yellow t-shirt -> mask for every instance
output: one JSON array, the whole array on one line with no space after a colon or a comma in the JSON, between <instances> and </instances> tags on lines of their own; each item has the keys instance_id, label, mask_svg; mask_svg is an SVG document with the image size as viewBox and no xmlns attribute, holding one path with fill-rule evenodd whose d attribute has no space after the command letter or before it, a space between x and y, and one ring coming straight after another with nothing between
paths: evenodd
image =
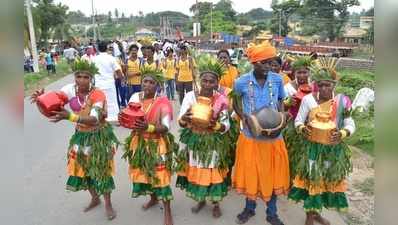
<instances>
[{"instance_id":1,"label":"yellow t-shirt","mask_svg":"<svg viewBox=\"0 0 398 225\"><path fill-rule=\"evenodd\" d=\"M150 64L147 62L144 63L144 66L147 67L151 68L152 69L157 69L158 67L156 61L154 61Z\"/></svg>"},{"instance_id":2,"label":"yellow t-shirt","mask_svg":"<svg viewBox=\"0 0 398 225\"><path fill-rule=\"evenodd\" d=\"M239 74L239 73L236 67L234 66L229 65L227 70L223 76L221 78L219 84L224 87L233 88L234 82L237 78Z\"/></svg>"},{"instance_id":3,"label":"yellow t-shirt","mask_svg":"<svg viewBox=\"0 0 398 225\"><path fill-rule=\"evenodd\" d=\"M132 60L128 60L128 64L127 62L128 68L128 73L136 73L140 72L140 61L137 57L137 59L133 61ZM131 85L140 85L141 83L141 75L137 76L133 76L129 78L128 79L127 83Z\"/></svg>"},{"instance_id":4,"label":"yellow t-shirt","mask_svg":"<svg viewBox=\"0 0 398 225\"><path fill-rule=\"evenodd\" d=\"M175 59L169 59L167 58L163 64L164 77L167 79L175 79L176 68L175 67Z\"/></svg>"},{"instance_id":5,"label":"yellow t-shirt","mask_svg":"<svg viewBox=\"0 0 398 225\"><path fill-rule=\"evenodd\" d=\"M280 74L282 77L284 85L285 85L291 81L291 80L287 74L286 73L282 73L282 71Z\"/></svg>"},{"instance_id":6,"label":"yellow t-shirt","mask_svg":"<svg viewBox=\"0 0 398 225\"><path fill-rule=\"evenodd\" d=\"M178 76L177 77L177 81L182 82L188 82L193 81L193 76L192 72L196 66L195 62L193 59L191 60L192 64L190 69L190 62L189 58L185 60L179 59L176 66L179 70Z\"/></svg>"}]
</instances>

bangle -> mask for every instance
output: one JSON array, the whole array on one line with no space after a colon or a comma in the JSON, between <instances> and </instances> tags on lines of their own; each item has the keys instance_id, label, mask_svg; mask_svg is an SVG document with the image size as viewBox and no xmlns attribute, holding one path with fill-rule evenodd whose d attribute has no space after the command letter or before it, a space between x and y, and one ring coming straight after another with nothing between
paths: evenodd
<instances>
[{"instance_id":1,"label":"bangle","mask_svg":"<svg viewBox=\"0 0 398 225\"><path fill-rule=\"evenodd\" d=\"M291 97L289 97L284 100L283 101L284 105L288 107L290 107L292 104Z\"/></svg>"},{"instance_id":2,"label":"bangle","mask_svg":"<svg viewBox=\"0 0 398 225\"><path fill-rule=\"evenodd\" d=\"M347 137L348 135L348 131L344 129L343 129L339 130L339 131L341 135L341 139L343 139Z\"/></svg>"},{"instance_id":3,"label":"bangle","mask_svg":"<svg viewBox=\"0 0 398 225\"><path fill-rule=\"evenodd\" d=\"M180 125L184 127L187 125L187 122L181 119L180 118L179 123Z\"/></svg>"},{"instance_id":4,"label":"bangle","mask_svg":"<svg viewBox=\"0 0 398 225\"><path fill-rule=\"evenodd\" d=\"M80 116L72 112L70 114L69 112L68 120L72 122L76 122L80 120Z\"/></svg>"},{"instance_id":5,"label":"bangle","mask_svg":"<svg viewBox=\"0 0 398 225\"><path fill-rule=\"evenodd\" d=\"M148 124L148 127L146 131L149 133L151 133L155 132L156 128L155 125L151 124Z\"/></svg>"},{"instance_id":6,"label":"bangle","mask_svg":"<svg viewBox=\"0 0 398 225\"><path fill-rule=\"evenodd\" d=\"M221 123L217 122L216 123L215 125L212 129L215 131L217 131L221 129Z\"/></svg>"},{"instance_id":7,"label":"bangle","mask_svg":"<svg viewBox=\"0 0 398 225\"><path fill-rule=\"evenodd\" d=\"M303 124L299 125L298 129L297 127L298 133L303 133L303 131L305 127L305 125L301 125Z\"/></svg>"}]
</instances>

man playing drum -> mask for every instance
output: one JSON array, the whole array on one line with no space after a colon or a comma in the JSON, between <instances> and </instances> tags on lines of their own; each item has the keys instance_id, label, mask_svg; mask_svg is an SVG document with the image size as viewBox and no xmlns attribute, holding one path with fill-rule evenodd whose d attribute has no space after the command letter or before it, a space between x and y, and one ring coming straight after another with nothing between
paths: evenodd
<instances>
[{"instance_id":1,"label":"man playing drum","mask_svg":"<svg viewBox=\"0 0 398 225\"><path fill-rule=\"evenodd\" d=\"M256 199L259 198L267 203L266 218L269 223L275 225L279 225L283 224L277 215L276 202L277 198L276 195L287 194L289 189L289 167L288 156L284 141L280 134L273 138L262 134L258 135L251 132L253 126L248 124L250 115L266 107L278 111L282 111L282 101L285 97L283 82L281 76L271 71L271 63L276 54L276 49L267 43L249 46L246 53L254 69L239 77L235 82L233 91L235 96L233 105L236 112L242 120L243 124L243 129L240 135L237 143L235 167L232 178L233 186L237 192L246 195L246 204L244 209L237 217L237 223L242 224L247 222L249 218L255 215ZM260 121L268 118L256 118ZM281 117L281 121L285 120Z\"/></svg>"}]
</instances>

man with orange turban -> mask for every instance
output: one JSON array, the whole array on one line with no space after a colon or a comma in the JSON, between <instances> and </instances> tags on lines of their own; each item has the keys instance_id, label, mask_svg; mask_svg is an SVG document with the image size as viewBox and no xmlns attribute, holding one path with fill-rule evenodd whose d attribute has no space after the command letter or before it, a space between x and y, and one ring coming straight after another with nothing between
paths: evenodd
<instances>
[{"instance_id":1,"label":"man with orange turban","mask_svg":"<svg viewBox=\"0 0 398 225\"><path fill-rule=\"evenodd\" d=\"M243 211L237 217L236 223L241 224L246 223L250 217L255 216L256 199L259 198L267 203L266 220L273 225L284 225L277 215L276 202L277 198L276 195L283 194L287 194L289 190L289 165L287 152L284 141L281 135L274 138L268 136L252 134L248 120L249 115L265 107L269 107L276 110L281 111L283 106L282 101L285 97L283 81L280 75L271 71L271 63L276 55L276 49L268 43L264 43L259 45L252 45L248 47L246 53L254 69L241 76L235 81L234 88L235 101L233 105L236 113L242 118L243 128L238 139L236 153L235 168L232 179L233 187L240 193L246 195L246 205Z\"/></svg>"}]
</instances>

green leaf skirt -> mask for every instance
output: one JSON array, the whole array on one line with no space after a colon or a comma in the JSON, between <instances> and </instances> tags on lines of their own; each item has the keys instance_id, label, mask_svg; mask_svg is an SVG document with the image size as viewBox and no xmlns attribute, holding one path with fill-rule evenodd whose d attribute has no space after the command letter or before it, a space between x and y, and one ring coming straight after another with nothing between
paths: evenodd
<instances>
[{"instance_id":1,"label":"green leaf skirt","mask_svg":"<svg viewBox=\"0 0 398 225\"><path fill-rule=\"evenodd\" d=\"M115 187L113 177L110 176L103 181L102 182L86 177L69 176L69 177L66 184L66 188L67 190L75 192L83 190L94 189L97 193L97 194L101 195L105 193L110 193Z\"/></svg>"},{"instance_id":2,"label":"green leaf skirt","mask_svg":"<svg viewBox=\"0 0 398 225\"><path fill-rule=\"evenodd\" d=\"M158 200L166 201L171 200L173 200L172 190L171 190L170 186L160 187L154 187L150 184L138 183L133 183L132 188L132 198L136 198L140 196L155 194Z\"/></svg>"},{"instance_id":3,"label":"green leaf skirt","mask_svg":"<svg viewBox=\"0 0 398 225\"><path fill-rule=\"evenodd\" d=\"M304 149L302 148L301 148L303 140L303 136L297 133L295 128L294 125L294 120L290 120L286 128L282 131L282 133L288 152L289 161L290 175L291 179L295 179L294 178L297 174L297 167L298 163L302 157Z\"/></svg>"},{"instance_id":4,"label":"green leaf skirt","mask_svg":"<svg viewBox=\"0 0 398 225\"><path fill-rule=\"evenodd\" d=\"M186 191L186 196L187 196L198 202L207 200L208 201L218 202L222 200L227 194L228 190L228 184L226 179L221 183L216 184L212 184L208 186L204 186L198 185L192 183L187 180L187 177L183 176L178 176L177 179L176 183L176 187Z\"/></svg>"},{"instance_id":5,"label":"green leaf skirt","mask_svg":"<svg viewBox=\"0 0 398 225\"><path fill-rule=\"evenodd\" d=\"M346 212L348 208L348 202L345 193L341 192L331 193L333 192L324 192L320 194L314 195L309 195L308 191L305 189L294 187L290 190L289 196L288 194L288 199L297 202L302 202L304 203L303 207L306 212L321 212L322 208L333 209L342 212Z\"/></svg>"}]
</instances>

